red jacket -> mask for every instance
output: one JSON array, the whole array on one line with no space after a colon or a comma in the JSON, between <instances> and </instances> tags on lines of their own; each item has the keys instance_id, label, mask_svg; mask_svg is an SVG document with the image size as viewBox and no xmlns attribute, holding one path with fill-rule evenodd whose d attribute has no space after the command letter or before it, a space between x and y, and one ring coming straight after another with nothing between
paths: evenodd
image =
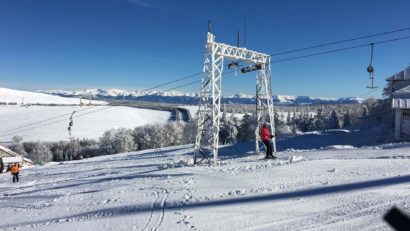
<instances>
[{"instance_id":1,"label":"red jacket","mask_svg":"<svg viewBox=\"0 0 410 231\"><path fill-rule=\"evenodd\" d=\"M263 141L270 140L271 138L271 134L268 128L269 127L263 127L261 128L261 132L260 134L261 138Z\"/></svg>"}]
</instances>

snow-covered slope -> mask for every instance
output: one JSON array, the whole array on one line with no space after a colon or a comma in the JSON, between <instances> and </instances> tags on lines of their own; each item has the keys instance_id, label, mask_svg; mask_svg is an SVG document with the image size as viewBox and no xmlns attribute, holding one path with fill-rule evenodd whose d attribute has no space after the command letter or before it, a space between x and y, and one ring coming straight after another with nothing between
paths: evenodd
<instances>
[{"instance_id":1,"label":"snow-covered slope","mask_svg":"<svg viewBox=\"0 0 410 231\"><path fill-rule=\"evenodd\" d=\"M84 138L97 139L108 129L122 127L132 129L139 126L156 123L164 123L168 121L171 116L171 112L118 106L92 106L88 107L72 106L39 106L31 107L9 106L2 106L0 112L0 122L1 140L6 141L10 141L14 135L18 135L22 137L24 141L35 141L39 140L46 141L54 141L67 140L69 136L67 129L71 112L76 111L73 117L74 124L72 128L72 136L80 139Z\"/></svg>"},{"instance_id":2,"label":"snow-covered slope","mask_svg":"<svg viewBox=\"0 0 410 231\"><path fill-rule=\"evenodd\" d=\"M278 160L261 160L262 156L253 154L253 145L244 143L233 146L224 146L220 149L221 165L216 167L189 165L193 150L190 145L105 156L85 160L50 164L22 170L20 183L12 184L10 174L0 174L0 228L7 230L121 230L279 230L283 231L304 230L391 230L381 217L394 205L410 214L410 153L410 144L355 148L348 146L335 146L323 150L301 151L285 151L278 154Z\"/></svg>"},{"instance_id":3,"label":"snow-covered slope","mask_svg":"<svg viewBox=\"0 0 410 231\"><path fill-rule=\"evenodd\" d=\"M56 90L42 91L40 92L67 97L75 97L82 96L87 98L91 96L100 99L115 99L138 100L156 102L174 103L183 104L198 104L199 100L199 95L195 93L184 93L173 91L165 92L149 91L151 92L132 91L113 89L106 90L102 89L85 89L87 90L71 91ZM305 96L296 96L274 95L273 98L274 103L278 105L303 105L326 104L334 104L357 103L362 102L362 99L356 97L332 98L317 98ZM231 103L250 104L255 103L255 96L243 94L235 94L222 97L222 103Z\"/></svg>"},{"instance_id":4,"label":"snow-covered slope","mask_svg":"<svg viewBox=\"0 0 410 231\"><path fill-rule=\"evenodd\" d=\"M48 94L33 92L16 90L12 89L4 88L0 87L0 102L9 104L14 103L19 105L24 104L45 104L76 105L80 105L80 99L76 98L69 98L65 97L55 96ZM105 102L99 101L91 101L92 104L105 104ZM83 103L89 103L88 100Z\"/></svg>"}]
</instances>

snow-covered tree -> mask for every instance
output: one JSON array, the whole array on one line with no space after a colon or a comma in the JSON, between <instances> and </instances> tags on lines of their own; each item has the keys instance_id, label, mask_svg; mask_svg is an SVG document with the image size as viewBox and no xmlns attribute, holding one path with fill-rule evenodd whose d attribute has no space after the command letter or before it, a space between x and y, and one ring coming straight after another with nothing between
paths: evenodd
<instances>
[{"instance_id":1,"label":"snow-covered tree","mask_svg":"<svg viewBox=\"0 0 410 231\"><path fill-rule=\"evenodd\" d=\"M296 124L294 121L291 125L290 130L291 128L291 134L295 135L296 134L298 133L298 129Z\"/></svg>"},{"instance_id":2,"label":"snow-covered tree","mask_svg":"<svg viewBox=\"0 0 410 231\"><path fill-rule=\"evenodd\" d=\"M317 130L316 123L315 124L316 120L316 117L313 117L311 114L308 119L307 126L307 131L313 131Z\"/></svg>"},{"instance_id":3,"label":"snow-covered tree","mask_svg":"<svg viewBox=\"0 0 410 231\"><path fill-rule=\"evenodd\" d=\"M326 127L329 129L336 129L340 128L339 119L337 114L335 110L332 110L332 112L329 119L327 121Z\"/></svg>"},{"instance_id":4,"label":"snow-covered tree","mask_svg":"<svg viewBox=\"0 0 410 231\"><path fill-rule=\"evenodd\" d=\"M302 112L299 117L298 119L298 123L297 125L300 131L301 130L302 132L306 132L308 131L308 127L309 119L308 113Z\"/></svg>"},{"instance_id":5,"label":"snow-covered tree","mask_svg":"<svg viewBox=\"0 0 410 231\"><path fill-rule=\"evenodd\" d=\"M238 135L238 139L241 140L250 140L255 138L256 120L257 119L253 116L249 114L245 114L242 118L240 128L239 126Z\"/></svg>"},{"instance_id":6,"label":"snow-covered tree","mask_svg":"<svg viewBox=\"0 0 410 231\"><path fill-rule=\"evenodd\" d=\"M11 150L23 156L25 156L27 155L26 151L22 142L23 138L19 136L14 136L12 139L12 143L9 147Z\"/></svg>"},{"instance_id":7,"label":"snow-covered tree","mask_svg":"<svg viewBox=\"0 0 410 231\"><path fill-rule=\"evenodd\" d=\"M113 139L113 143L112 145L114 153L118 153L134 151L135 150L135 146L131 130L124 128L120 128L115 131Z\"/></svg>"},{"instance_id":8,"label":"snow-covered tree","mask_svg":"<svg viewBox=\"0 0 410 231\"><path fill-rule=\"evenodd\" d=\"M315 125L316 129L314 130L318 130L321 131L325 130L325 118L323 110L324 110L323 107L319 107L317 110L316 118L315 121Z\"/></svg>"},{"instance_id":9,"label":"snow-covered tree","mask_svg":"<svg viewBox=\"0 0 410 231\"><path fill-rule=\"evenodd\" d=\"M368 106L363 105L362 110L361 116L367 116L369 112L368 108L366 107Z\"/></svg>"},{"instance_id":10,"label":"snow-covered tree","mask_svg":"<svg viewBox=\"0 0 410 231\"><path fill-rule=\"evenodd\" d=\"M51 153L52 151L53 161L63 161L67 160L65 149L66 143L68 142L62 141L59 142L51 143L50 148Z\"/></svg>"},{"instance_id":11,"label":"snow-covered tree","mask_svg":"<svg viewBox=\"0 0 410 231\"><path fill-rule=\"evenodd\" d=\"M153 148L158 148L163 147L163 139L165 139L163 136L163 125L157 124L153 125L147 125L140 127L135 128L133 132L134 141L137 145L139 150Z\"/></svg>"},{"instance_id":12,"label":"snow-covered tree","mask_svg":"<svg viewBox=\"0 0 410 231\"><path fill-rule=\"evenodd\" d=\"M184 124L183 131L182 139L181 144L185 144L194 143L196 138L197 128L197 120L194 120Z\"/></svg>"},{"instance_id":13,"label":"snow-covered tree","mask_svg":"<svg viewBox=\"0 0 410 231\"><path fill-rule=\"evenodd\" d=\"M164 146L173 146L182 144L184 129L184 122L180 121L173 121L165 124L162 131L163 145Z\"/></svg>"},{"instance_id":14,"label":"snow-covered tree","mask_svg":"<svg viewBox=\"0 0 410 231\"><path fill-rule=\"evenodd\" d=\"M66 142L65 148L65 152L66 158L65 160L69 160L78 159L78 156L80 152L81 148L81 147L78 141L77 140L73 140L69 142Z\"/></svg>"},{"instance_id":15,"label":"snow-covered tree","mask_svg":"<svg viewBox=\"0 0 410 231\"><path fill-rule=\"evenodd\" d=\"M238 133L238 129L236 125L235 119L232 114L231 118L227 116L226 113L223 113L223 115L220 121L219 140L219 142L223 144L234 143L236 142Z\"/></svg>"},{"instance_id":16,"label":"snow-covered tree","mask_svg":"<svg viewBox=\"0 0 410 231\"><path fill-rule=\"evenodd\" d=\"M349 127L353 124L351 124L351 119L349 111L347 111L343 116L343 127Z\"/></svg>"},{"instance_id":17,"label":"snow-covered tree","mask_svg":"<svg viewBox=\"0 0 410 231\"><path fill-rule=\"evenodd\" d=\"M51 161L52 159L52 154L48 146L44 143L40 142L36 142L31 150L28 154L29 158L35 162L41 164L43 164Z\"/></svg>"},{"instance_id":18,"label":"snow-covered tree","mask_svg":"<svg viewBox=\"0 0 410 231\"><path fill-rule=\"evenodd\" d=\"M105 131L102 136L102 137L99 138L99 144L102 151L108 154L114 154L115 152L114 144L115 136L115 129L111 129L106 131Z\"/></svg>"},{"instance_id":19,"label":"snow-covered tree","mask_svg":"<svg viewBox=\"0 0 410 231\"><path fill-rule=\"evenodd\" d=\"M286 124L289 126L291 126L292 123L292 119L290 111L288 111L287 115Z\"/></svg>"}]
</instances>

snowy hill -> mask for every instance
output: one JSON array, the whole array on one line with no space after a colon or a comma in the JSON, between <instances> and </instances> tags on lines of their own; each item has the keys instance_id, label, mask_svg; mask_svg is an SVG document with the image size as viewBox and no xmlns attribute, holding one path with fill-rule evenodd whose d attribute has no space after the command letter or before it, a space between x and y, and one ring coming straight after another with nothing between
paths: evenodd
<instances>
[{"instance_id":1,"label":"snowy hill","mask_svg":"<svg viewBox=\"0 0 410 231\"><path fill-rule=\"evenodd\" d=\"M10 141L14 135L18 135L22 137L24 141L55 141L68 140L69 137L67 129L71 113L75 111L73 117L74 125L71 130L73 137L81 139L85 138L97 140L106 131L112 128L119 128L121 127L131 129L148 124L161 123L167 122L171 116L171 112L156 110L152 110L137 108L117 106L113 107L107 106L45 106L26 107L16 106L3 106L0 111L0 129L2 132L1 136L2 140ZM21 129L15 129L22 127Z\"/></svg>"},{"instance_id":2,"label":"snowy hill","mask_svg":"<svg viewBox=\"0 0 410 231\"><path fill-rule=\"evenodd\" d=\"M92 106L80 106L80 99L57 96L47 94L16 90L4 88L0 88L0 103L2 104L0 112L0 123L1 139L4 141L9 141L16 135L21 136L24 141L54 141L67 140L69 137L67 128L68 126L70 115L74 112L73 116L74 124L72 128L72 133L73 137L78 138L98 139L108 129L122 127L132 129L142 125L167 122L172 114L168 111L152 110L146 109L116 106L106 106L107 102L101 101L91 100ZM39 104L39 106L25 107L19 106L23 103L25 105ZM111 91L112 95L118 95L120 91ZM88 104L90 100L83 100L83 103ZM81 97L80 94L75 97Z\"/></svg>"},{"instance_id":3,"label":"snowy hill","mask_svg":"<svg viewBox=\"0 0 410 231\"><path fill-rule=\"evenodd\" d=\"M84 90L75 91L55 90L41 91L39 92L68 97L75 97L82 96L86 98L91 97L98 99L131 100L138 100L152 102L174 103L179 104L198 104L199 99L199 95L194 93L183 93L174 91L166 92L162 92L152 91L148 92L132 91L113 89L106 90L102 89L88 89ZM333 98L317 98L305 96L296 96L274 95L273 98L273 102L277 105L304 105L327 104L344 104L359 103L363 101L362 99L355 97ZM222 103L231 104L235 103L242 104L251 104L255 103L255 96L240 94L235 94L228 96L223 96Z\"/></svg>"},{"instance_id":4,"label":"snowy hill","mask_svg":"<svg viewBox=\"0 0 410 231\"><path fill-rule=\"evenodd\" d=\"M17 90L5 88L0 87L0 102L10 104L15 104L19 105L24 104L48 104L71 105L80 105L80 99L78 99L56 96L50 95L48 94ZM99 101L91 101L92 104L105 104L105 102ZM84 103L88 103L88 99L87 101Z\"/></svg>"},{"instance_id":5,"label":"snowy hill","mask_svg":"<svg viewBox=\"0 0 410 231\"><path fill-rule=\"evenodd\" d=\"M232 146L224 146L220 148L221 165L216 167L189 165L193 150L191 145L104 156L84 160L58 163L51 163L21 171L20 183L12 184L10 174L0 174L0 229L11 230L142 230L279 230L283 231L304 230L391 230L381 217L394 205L410 214L410 177L409 173L410 159L410 144L355 148L348 146L333 146L322 150L298 151L291 149L278 153L278 160L261 160L262 155L253 154L253 144L244 143Z\"/></svg>"}]
</instances>

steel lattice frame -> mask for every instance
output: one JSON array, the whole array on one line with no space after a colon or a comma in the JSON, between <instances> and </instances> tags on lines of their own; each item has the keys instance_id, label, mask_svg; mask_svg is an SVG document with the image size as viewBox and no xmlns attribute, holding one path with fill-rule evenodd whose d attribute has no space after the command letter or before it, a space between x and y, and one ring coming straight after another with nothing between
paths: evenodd
<instances>
[{"instance_id":1,"label":"steel lattice frame","mask_svg":"<svg viewBox=\"0 0 410 231\"><path fill-rule=\"evenodd\" d=\"M205 48L205 59L203 69L203 74L201 84L200 101L198 119L198 129L195 144L194 164L207 160L210 164L209 154L213 152L214 164L217 165L218 161L219 122L221 111L221 104L222 88L221 83L225 58L232 60L245 62L251 65L257 64L261 66L256 78L256 118L257 124L255 132L256 138L256 152L259 153L259 128L261 123L266 122L270 123L271 130L274 135L274 121L271 84L270 56L268 55L249 50L220 43L215 42L215 36L208 31L207 38L207 42ZM276 147L275 140L273 140L274 150L276 153Z\"/></svg>"}]
</instances>

